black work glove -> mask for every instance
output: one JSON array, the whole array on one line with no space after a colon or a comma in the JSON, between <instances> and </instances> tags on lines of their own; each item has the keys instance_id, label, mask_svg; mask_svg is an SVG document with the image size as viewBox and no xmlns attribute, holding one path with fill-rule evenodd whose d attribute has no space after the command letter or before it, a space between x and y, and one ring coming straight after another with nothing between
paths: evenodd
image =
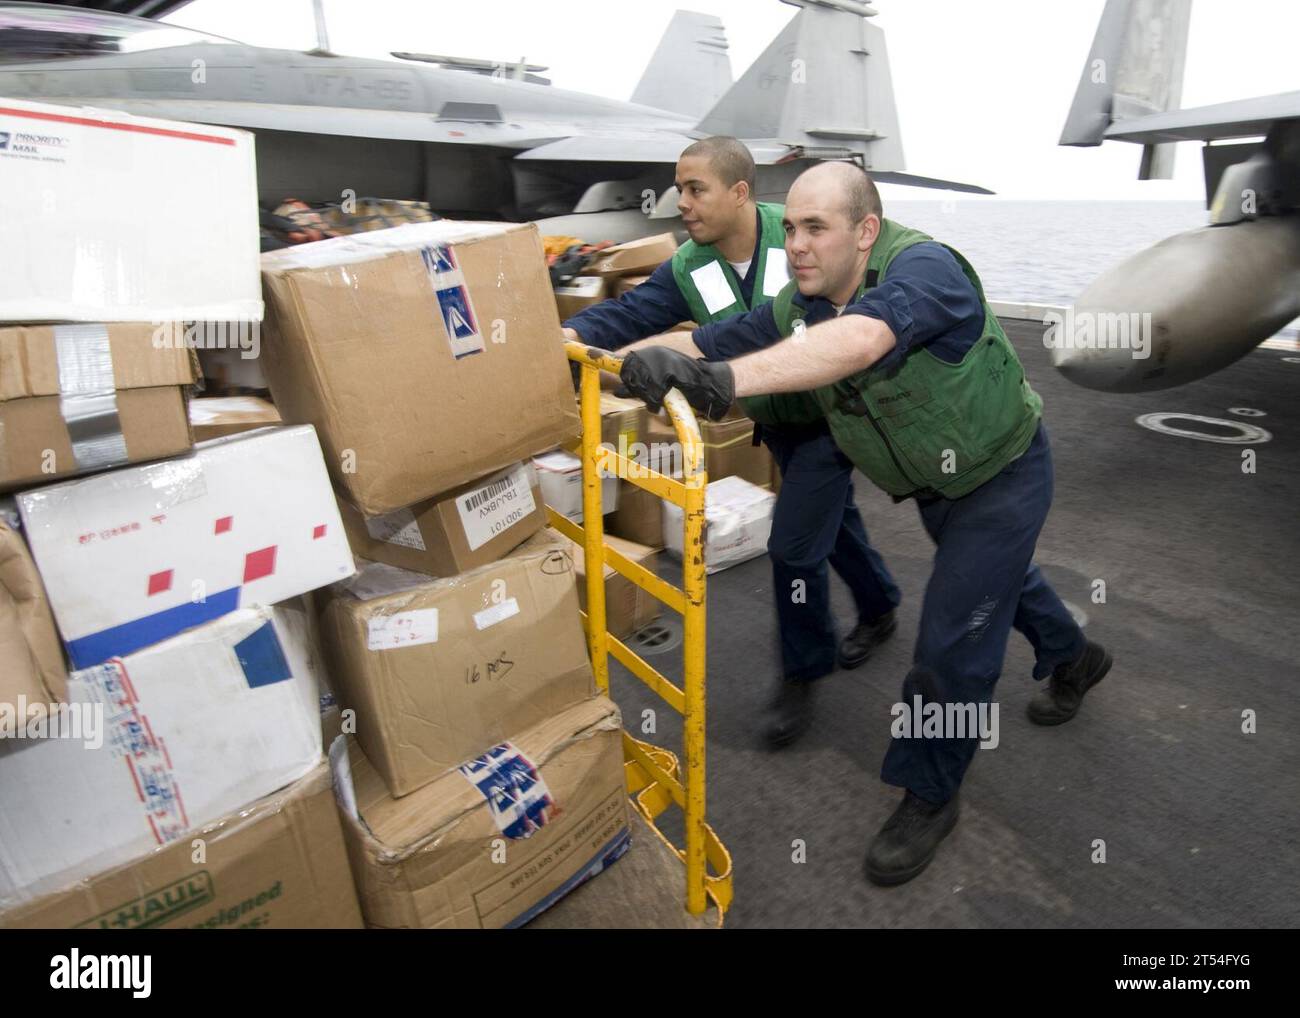
<instances>
[{"instance_id":1,"label":"black work glove","mask_svg":"<svg viewBox=\"0 0 1300 1018\"><path fill-rule=\"evenodd\" d=\"M652 411L658 412L668 391L673 388L679 389L693 407L711 420L721 420L735 399L733 371L727 363L702 361L667 347L651 346L632 352L623 361L620 378L632 395L643 400Z\"/></svg>"}]
</instances>

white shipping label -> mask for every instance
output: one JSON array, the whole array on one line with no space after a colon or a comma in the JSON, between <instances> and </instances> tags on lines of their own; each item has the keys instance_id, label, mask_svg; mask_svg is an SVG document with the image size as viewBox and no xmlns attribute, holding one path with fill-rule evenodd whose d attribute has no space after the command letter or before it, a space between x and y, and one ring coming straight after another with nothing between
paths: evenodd
<instances>
[{"instance_id":1,"label":"white shipping label","mask_svg":"<svg viewBox=\"0 0 1300 1018\"><path fill-rule=\"evenodd\" d=\"M503 476L499 475L481 488L458 496L456 504L470 550L475 550L535 512L536 507L527 469L521 465L512 469Z\"/></svg>"},{"instance_id":2,"label":"white shipping label","mask_svg":"<svg viewBox=\"0 0 1300 1018\"><path fill-rule=\"evenodd\" d=\"M368 625L368 649L372 651L386 651L436 642L438 638L438 608L429 608L370 618Z\"/></svg>"},{"instance_id":3,"label":"white shipping label","mask_svg":"<svg viewBox=\"0 0 1300 1018\"><path fill-rule=\"evenodd\" d=\"M477 629L481 631L519 614L520 610L517 599L511 598L489 608L476 613L473 617Z\"/></svg>"},{"instance_id":4,"label":"white shipping label","mask_svg":"<svg viewBox=\"0 0 1300 1018\"><path fill-rule=\"evenodd\" d=\"M366 529L371 537L382 542L421 551L427 551L426 546L413 513L410 509L401 509L385 515L365 520Z\"/></svg>"}]
</instances>

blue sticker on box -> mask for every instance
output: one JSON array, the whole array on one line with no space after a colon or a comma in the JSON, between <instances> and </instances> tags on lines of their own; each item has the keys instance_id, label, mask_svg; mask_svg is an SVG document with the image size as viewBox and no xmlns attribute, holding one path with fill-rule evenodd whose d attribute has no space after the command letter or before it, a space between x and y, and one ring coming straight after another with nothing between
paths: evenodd
<instances>
[{"instance_id":1,"label":"blue sticker on box","mask_svg":"<svg viewBox=\"0 0 1300 1018\"><path fill-rule=\"evenodd\" d=\"M453 355L456 359L485 350L484 343L479 330L477 318L453 247L446 245L433 245L421 249L422 258L433 286Z\"/></svg>"},{"instance_id":2,"label":"blue sticker on box","mask_svg":"<svg viewBox=\"0 0 1300 1018\"><path fill-rule=\"evenodd\" d=\"M499 830L509 838L518 839L530 837L553 818L555 803L540 772L513 744L505 741L481 756L463 763L458 769L486 800L492 817Z\"/></svg>"},{"instance_id":3,"label":"blue sticker on box","mask_svg":"<svg viewBox=\"0 0 1300 1018\"><path fill-rule=\"evenodd\" d=\"M284 681L293 677L273 625L268 622L233 647L250 688L256 688Z\"/></svg>"}]
</instances>

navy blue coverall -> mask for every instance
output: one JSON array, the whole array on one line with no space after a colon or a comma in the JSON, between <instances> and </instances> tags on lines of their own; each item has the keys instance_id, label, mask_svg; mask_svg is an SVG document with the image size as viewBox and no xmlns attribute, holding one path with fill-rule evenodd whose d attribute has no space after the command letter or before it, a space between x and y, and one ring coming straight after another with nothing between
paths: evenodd
<instances>
[{"instance_id":1,"label":"navy blue coverall","mask_svg":"<svg viewBox=\"0 0 1300 1018\"><path fill-rule=\"evenodd\" d=\"M902 702L910 706L918 693L924 703L988 704L1002 668L1007 639L1012 626L1025 635L1035 650L1035 679L1049 676L1057 665L1076 661L1086 648L1086 637L1032 560L1035 544L1052 500L1054 476L1048 436L1042 423L1028 450L997 475L961 499L916 498L922 522L937 547L931 577L927 584L912 668L904 682ZM923 345L940 360L958 363L983 332L984 314L978 295L953 256L940 243L926 242L909 247L895 257L883 282L843 309L845 314L862 314L886 322L896 337L896 346L876 365L883 370ZM945 803L956 791L979 743L977 738L945 739L893 738L882 766L882 779L935 803ZM770 304L744 314L703 328L696 333L696 342L710 360L731 359L781 340ZM836 316L828 300L795 296L809 326Z\"/></svg>"}]
</instances>

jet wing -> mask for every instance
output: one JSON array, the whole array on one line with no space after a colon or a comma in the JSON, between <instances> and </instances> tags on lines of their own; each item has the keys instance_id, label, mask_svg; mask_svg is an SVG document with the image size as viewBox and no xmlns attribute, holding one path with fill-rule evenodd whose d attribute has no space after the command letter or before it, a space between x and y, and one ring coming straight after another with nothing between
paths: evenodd
<instances>
[{"instance_id":1,"label":"jet wing","mask_svg":"<svg viewBox=\"0 0 1300 1018\"><path fill-rule=\"evenodd\" d=\"M1196 140L1204 141L1265 135L1277 120L1300 118L1300 91L1279 94L1148 115L1117 121L1104 131L1104 138L1147 144Z\"/></svg>"},{"instance_id":2,"label":"jet wing","mask_svg":"<svg viewBox=\"0 0 1300 1018\"><path fill-rule=\"evenodd\" d=\"M523 161L675 163L683 149L697 139L688 135L671 132L614 132L593 134L589 131L580 136L567 137L531 148L515 158Z\"/></svg>"},{"instance_id":3,"label":"jet wing","mask_svg":"<svg viewBox=\"0 0 1300 1018\"><path fill-rule=\"evenodd\" d=\"M522 128L497 122L446 119L429 113L229 101L113 98L112 108L136 115L257 130L268 130L351 137L402 140L454 144L471 144L523 149L546 144L578 130L574 124L537 122ZM49 101L72 105L94 105L90 99L60 97Z\"/></svg>"}]
</instances>

